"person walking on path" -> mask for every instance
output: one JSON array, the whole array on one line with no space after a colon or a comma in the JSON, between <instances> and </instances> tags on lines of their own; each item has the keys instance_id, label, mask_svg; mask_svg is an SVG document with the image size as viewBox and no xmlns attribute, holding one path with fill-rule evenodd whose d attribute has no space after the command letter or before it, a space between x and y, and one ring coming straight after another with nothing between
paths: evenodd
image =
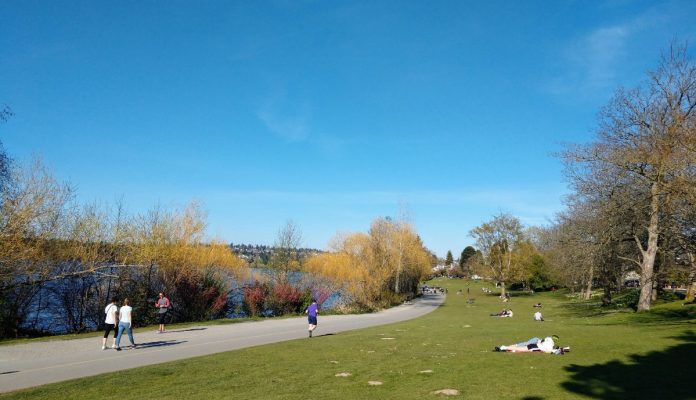
<instances>
[{"instance_id":1,"label":"person walking on path","mask_svg":"<svg viewBox=\"0 0 696 400\"><path fill-rule=\"evenodd\" d=\"M128 331L127 332L132 348L136 348L137 347L134 340L132 332L132 307L129 306L129 300L127 297L123 302L124 305L120 308L119 313L118 335L116 338L116 350L121 352L120 342L124 331Z\"/></svg>"},{"instance_id":2,"label":"person walking on path","mask_svg":"<svg viewBox=\"0 0 696 400\"><path fill-rule=\"evenodd\" d=\"M110 302L105 308L105 312L106 316L105 321L105 328L102 343L101 350L106 350L106 344L109 333L113 329L114 332L113 337L113 343L111 347L114 348L116 347L116 339L118 332L117 321L117 317L118 307L116 304L117 299L113 297Z\"/></svg>"},{"instance_id":3,"label":"person walking on path","mask_svg":"<svg viewBox=\"0 0 696 400\"><path fill-rule=\"evenodd\" d=\"M158 316L159 326L158 333L165 333L165 320L168 313L170 306L171 308L171 303L169 299L165 296L163 292L159 292L159 297L155 304L155 307L158 308Z\"/></svg>"},{"instance_id":4,"label":"person walking on path","mask_svg":"<svg viewBox=\"0 0 696 400\"><path fill-rule=\"evenodd\" d=\"M311 338L314 330L316 329L317 325L318 306L315 300L313 298L312 302L306 310L305 312L308 316L308 322L309 326L308 327L309 337Z\"/></svg>"}]
</instances>

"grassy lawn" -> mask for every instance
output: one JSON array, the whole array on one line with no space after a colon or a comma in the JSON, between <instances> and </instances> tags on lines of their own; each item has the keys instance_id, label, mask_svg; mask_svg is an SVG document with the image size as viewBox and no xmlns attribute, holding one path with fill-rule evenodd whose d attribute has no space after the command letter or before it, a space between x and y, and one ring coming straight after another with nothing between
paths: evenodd
<instances>
[{"instance_id":1,"label":"grassy lawn","mask_svg":"<svg viewBox=\"0 0 696 400\"><path fill-rule=\"evenodd\" d=\"M505 305L495 295L484 295L479 284L469 284L474 304L466 304L466 282L458 280L441 280L434 283L449 288L448 301L437 311L412 321L351 332L292 341L125 371L45 386L0 396L4 399L103 399L144 398L189 399L420 399L445 397L432 392L443 389L457 389L460 399L561 399L584 398L623 399L696 399L696 392L688 383L695 370L696 350L696 306L683 306L679 303L658 306L651 313L637 314L621 311L597 313L595 308L569 300L562 293L516 296ZM561 356L554 355L492 352L493 347L551 334L560 336L559 344L572 347L571 353ZM513 308L514 318L493 318L488 315L504 307ZM535 302L542 302L545 322L532 322ZM380 381L382 385L369 385L368 381ZM345 377L335 376L343 372L351 374ZM463 289L463 295L455 294L458 289Z\"/></svg>"}]
</instances>

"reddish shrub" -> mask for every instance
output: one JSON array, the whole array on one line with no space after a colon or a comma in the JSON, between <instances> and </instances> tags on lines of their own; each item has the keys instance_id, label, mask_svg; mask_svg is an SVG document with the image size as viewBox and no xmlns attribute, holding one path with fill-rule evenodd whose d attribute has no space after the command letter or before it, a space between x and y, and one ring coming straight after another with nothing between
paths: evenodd
<instances>
[{"instance_id":1,"label":"reddish shrub","mask_svg":"<svg viewBox=\"0 0 696 400\"><path fill-rule=\"evenodd\" d=\"M263 310L263 306L266 298L266 288L261 285L255 284L255 286L247 287L244 288L244 303L247 313L253 316L257 316Z\"/></svg>"},{"instance_id":2,"label":"reddish shrub","mask_svg":"<svg viewBox=\"0 0 696 400\"><path fill-rule=\"evenodd\" d=\"M277 284L273 287L268 306L272 309L275 315L280 315L290 313L301 312L303 292L300 288L287 284Z\"/></svg>"}]
</instances>

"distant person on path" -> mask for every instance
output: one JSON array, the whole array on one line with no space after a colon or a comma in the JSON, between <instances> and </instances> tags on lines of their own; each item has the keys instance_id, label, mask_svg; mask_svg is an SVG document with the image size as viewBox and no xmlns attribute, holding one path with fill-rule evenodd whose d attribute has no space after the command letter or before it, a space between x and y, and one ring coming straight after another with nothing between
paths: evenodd
<instances>
[{"instance_id":1,"label":"distant person on path","mask_svg":"<svg viewBox=\"0 0 696 400\"><path fill-rule=\"evenodd\" d=\"M309 326L308 327L309 337L311 338L314 330L316 329L317 325L318 306L315 300L313 298L312 302L306 310L305 312L308 316L308 322Z\"/></svg>"},{"instance_id":2,"label":"distant person on path","mask_svg":"<svg viewBox=\"0 0 696 400\"><path fill-rule=\"evenodd\" d=\"M102 343L102 350L106 350L106 344L109 333L113 329L114 332L113 337L113 341L112 348L116 348L116 339L118 332L117 321L118 307L116 304L117 299L113 297L110 302L105 308L105 312L106 316L105 321L105 328Z\"/></svg>"},{"instance_id":3,"label":"distant person on path","mask_svg":"<svg viewBox=\"0 0 696 400\"><path fill-rule=\"evenodd\" d=\"M166 297L165 297L164 293L160 292L159 297L155 304L155 307L158 308L158 318L159 326L158 333L165 333L165 320L169 310L171 306L170 300Z\"/></svg>"},{"instance_id":4,"label":"distant person on path","mask_svg":"<svg viewBox=\"0 0 696 400\"><path fill-rule=\"evenodd\" d=\"M137 347L134 340L132 332L132 307L129 306L129 300L127 297L123 302L124 305L120 308L119 313L118 335L116 338L116 350L121 352L120 342L124 331L128 331L127 332L132 348L136 348Z\"/></svg>"}]
</instances>

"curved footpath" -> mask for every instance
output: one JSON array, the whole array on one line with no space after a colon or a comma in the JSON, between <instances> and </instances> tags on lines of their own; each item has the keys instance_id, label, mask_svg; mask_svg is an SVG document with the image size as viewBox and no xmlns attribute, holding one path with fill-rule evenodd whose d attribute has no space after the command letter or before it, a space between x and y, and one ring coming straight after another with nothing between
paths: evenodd
<instances>
[{"instance_id":1,"label":"curved footpath","mask_svg":"<svg viewBox=\"0 0 696 400\"><path fill-rule=\"evenodd\" d=\"M126 369L278 342L307 337L306 317L292 318L222 325L189 327L170 331L160 335L155 331L134 333L138 349L128 349L128 338L124 335L121 342L124 351L101 350L101 337L60 341L60 340L13 345L0 346L0 393L56 382ZM412 303L369 314L320 316L315 337L413 319L435 310L444 300L444 295L424 295ZM112 344L111 334L107 344Z\"/></svg>"}]
</instances>

